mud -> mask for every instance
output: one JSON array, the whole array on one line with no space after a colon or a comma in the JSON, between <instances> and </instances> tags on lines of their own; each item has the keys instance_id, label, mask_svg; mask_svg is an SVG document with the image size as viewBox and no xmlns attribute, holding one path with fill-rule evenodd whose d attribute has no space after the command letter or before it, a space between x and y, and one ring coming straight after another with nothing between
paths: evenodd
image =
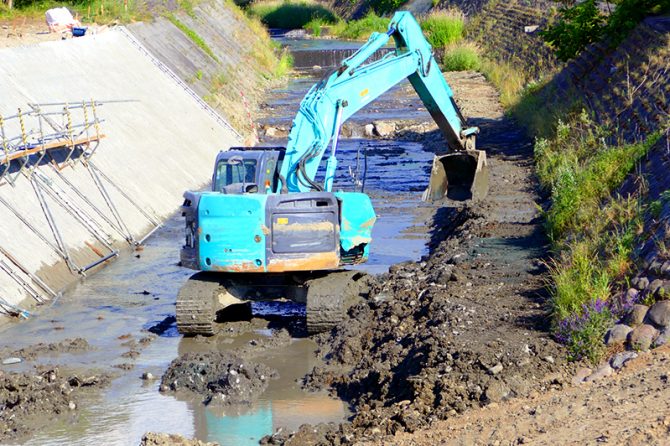
<instances>
[{"instance_id":1,"label":"mud","mask_svg":"<svg viewBox=\"0 0 670 446\"><path fill-rule=\"evenodd\" d=\"M264 365L246 361L235 355L213 351L201 353L188 353L174 360L168 368L161 381L161 391L165 392L170 391L175 392L188 391L204 396L203 403L208 404L213 403L222 405L249 404L255 400L267 389L269 380L279 378L276 371Z\"/></svg>"},{"instance_id":2,"label":"mud","mask_svg":"<svg viewBox=\"0 0 670 446\"><path fill-rule=\"evenodd\" d=\"M395 266L374 284L368 301L351 309L348 320L333 332L318 339L325 366L316 368L305 377L304 386L309 389L329 389L352 405L355 412L349 423L302 428L294 435L283 433L263 440L269 444L345 444L370 438L382 438L402 432L411 432L475 408L564 387L569 384L575 365L567 362L563 349L550 336L544 283L546 272L541 260L548 250L536 204L540 199L533 185L532 144L515 124L503 115L495 92L479 74L462 73L448 77L465 115L482 130L478 145L490 155L491 186L489 196L481 201L461 206L446 201L433 218L431 253L418 263L410 262ZM436 139L433 133L424 138L428 147ZM421 134L413 134L414 140L422 140Z\"/></svg>"},{"instance_id":3,"label":"mud","mask_svg":"<svg viewBox=\"0 0 670 446\"><path fill-rule=\"evenodd\" d=\"M52 356L62 353L70 353L85 352L91 349L91 347L87 340L80 337L69 339L54 343L40 343L21 348L16 350L6 347L0 350L0 358L4 358L9 356L19 358L22 360L34 360L41 356L48 355Z\"/></svg>"},{"instance_id":4,"label":"mud","mask_svg":"<svg viewBox=\"0 0 670 446\"><path fill-rule=\"evenodd\" d=\"M56 367L49 367L41 366L31 372L15 373L5 373L0 370L0 442L7 442L26 438L33 432L58 419L77 411L79 398L82 393L98 390L109 383L110 378L107 374L71 373L60 370Z\"/></svg>"},{"instance_id":5,"label":"mud","mask_svg":"<svg viewBox=\"0 0 670 446\"><path fill-rule=\"evenodd\" d=\"M180 435L174 434L167 434L150 432L144 435L140 443L140 446L218 446L220 443L210 442L205 442L195 439L188 439Z\"/></svg>"}]
</instances>

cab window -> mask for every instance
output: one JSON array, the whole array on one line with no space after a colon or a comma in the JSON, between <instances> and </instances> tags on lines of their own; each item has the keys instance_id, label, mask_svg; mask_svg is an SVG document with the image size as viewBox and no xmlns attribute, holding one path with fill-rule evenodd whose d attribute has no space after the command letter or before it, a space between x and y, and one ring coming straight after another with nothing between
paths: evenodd
<instances>
[{"instance_id":1,"label":"cab window","mask_svg":"<svg viewBox=\"0 0 670 446\"><path fill-rule=\"evenodd\" d=\"M247 159L231 158L218 161L215 185L215 190L220 191L225 187L234 184L240 184L244 183L248 184L252 184L256 182L256 175L257 161L254 159Z\"/></svg>"}]
</instances>

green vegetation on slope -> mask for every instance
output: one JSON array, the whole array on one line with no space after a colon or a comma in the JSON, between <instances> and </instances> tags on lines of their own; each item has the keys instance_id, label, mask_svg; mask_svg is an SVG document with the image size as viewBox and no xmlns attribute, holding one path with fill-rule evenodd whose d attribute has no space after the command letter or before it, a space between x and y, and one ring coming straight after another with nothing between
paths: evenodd
<instances>
[{"instance_id":1,"label":"green vegetation on slope","mask_svg":"<svg viewBox=\"0 0 670 446\"><path fill-rule=\"evenodd\" d=\"M43 19L45 12L49 9L64 6L71 10L79 19L83 23L97 23L102 24L114 22L128 23L134 21L147 19L150 15L144 3L138 0L128 0L127 3L117 0L73 0L64 2L55 0L41 0L37 1L29 0L15 0L13 9L9 9L6 4L0 2L0 20L8 20L20 18L38 18Z\"/></svg>"},{"instance_id":2,"label":"green vegetation on slope","mask_svg":"<svg viewBox=\"0 0 670 446\"><path fill-rule=\"evenodd\" d=\"M542 33L544 38L555 50L557 57L561 60L566 61L575 57L589 44L600 40L605 36L614 45L620 43L637 24L649 14L670 11L670 0L613 0L615 7L611 14L605 15L598 7L595 0L586 0L582 2L562 7L559 12L559 18L555 23Z\"/></svg>"},{"instance_id":3,"label":"green vegetation on slope","mask_svg":"<svg viewBox=\"0 0 670 446\"><path fill-rule=\"evenodd\" d=\"M659 139L660 134L653 134L641 143L611 145L606 142L614 136L609 130L594 124L585 111L565 122L559 121L554 137L536 140L535 153L538 176L542 187L551 193L551 204L545 212L545 226L553 247L553 259L549 262L550 276L551 303L557 337L566 344L573 358L587 358L597 364L605 350L603 342L605 332L611 325L620 308L612 300L614 285L624 283L631 273L634 242L642 227L642 217L647 207L641 197L613 197L612 193L619 188L637 163Z\"/></svg>"},{"instance_id":4,"label":"green vegetation on slope","mask_svg":"<svg viewBox=\"0 0 670 446\"><path fill-rule=\"evenodd\" d=\"M194 43L208 55L214 60L218 61L218 59L212 50L202 37L182 22L173 14L169 14L166 16L169 21L179 29Z\"/></svg>"}]
</instances>

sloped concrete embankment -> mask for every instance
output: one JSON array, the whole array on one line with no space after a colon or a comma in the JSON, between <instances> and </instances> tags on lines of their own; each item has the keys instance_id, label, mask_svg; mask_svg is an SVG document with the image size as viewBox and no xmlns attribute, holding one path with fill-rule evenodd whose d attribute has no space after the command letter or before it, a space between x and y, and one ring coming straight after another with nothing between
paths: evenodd
<instances>
[{"instance_id":1,"label":"sloped concrete embankment","mask_svg":"<svg viewBox=\"0 0 670 446\"><path fill-rule=\"evenodd\" d=\"M137 39L197 93L215 108L242 134L251 130L251 120L249 114L263 98L263 93L273 82L279 62L266 29L258 22L252 21L236 6L221 0L200 1L189 11L174 11L170 15L157 17L150 22L144 22L129 25L129 29Z\"/></svg>"},{"instance_id":2,"label":"sloped concrete embankment","mask_svg":"<svg viewBox=\"0 0 670 446\"><path fill-rule=\"evenodd\" d=\"M102 120L101 130L106 136L91 159L107 179L102 180L125 225L136 240L179 207L183 190L202 186L210 177L212 161L217 152L239 142L236 132L172 73L143 49L123 28L94 36L60 42L49 42L35 46L0 50L0 114L8 116L16 113L18 108L29 109L27 104L69 102L94 99L102 102L97 111ZM4 272L0 273L0 299L18 305L26 296L26 287L17 283L22 280L44 297L50 296L18 268L19 264L27 271L41 278L49 287L58 290L82 277L70 271L56 248L55 237L29 180L23 175L18 175L14 185L0 185L0 197L15 210L16 214L3 204L0 208L0 246L14 258L13 262L0 255L0 259L13 269L18 281ZM114 247L127 246L124 236L106 221L114 221L109 208L84 165L77 159L57 174L48 163L36 169L54 186L59 189L64 200L90 217L87 223L96 225ZM107 249L85 226L53 198L47 196L46 201L73 262L80 266L95 262ZM18 134L19 130L10 126L6 132ZM92 208L97 206L106 219Z\"/></svg>"}]
</instances>

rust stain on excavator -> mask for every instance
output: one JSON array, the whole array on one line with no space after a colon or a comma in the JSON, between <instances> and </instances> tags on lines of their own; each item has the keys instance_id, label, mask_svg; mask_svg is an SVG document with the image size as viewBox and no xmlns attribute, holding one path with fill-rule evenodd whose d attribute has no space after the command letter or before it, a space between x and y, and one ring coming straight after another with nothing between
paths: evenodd
<instances>
[{"instance_id":1,"label":"rust stain on excavator","mask_svg":"<svg viewBox=\"0 0 670 446\"><path fill-rule=\"evenodd\" d=\"M334 252L327 252L323 253L307 254L299 258L271 259L268 265L268 272L305 271L329 269L333 269L339 267L340 260L338 254Z\"/></svg>"},{"instance_id":2,"label":"rust stain on excavator","mask_svg":"<svg viewBox=\"0 0 670 446\"><path fill-rule=\"evenodd\" d=\"M330 222L312 222L310 223L300 223L285 225L279 225L277 224L273 225L273 230L280 232L300 232L323 231L334 232L335 226Z\"/></svg>"},{"instance_id":3,"label":"rust stain on excavator","mask_svg":"<svg viewBox=\"0 0 670 446\"><path fill-rule=\"evenodd\" d=\"M264 266L259 266L254 262L243 262L243 263L224 266L213 266L212 269L213 271L222 272L265 272Z\"/></svg>"}]
</instances>

